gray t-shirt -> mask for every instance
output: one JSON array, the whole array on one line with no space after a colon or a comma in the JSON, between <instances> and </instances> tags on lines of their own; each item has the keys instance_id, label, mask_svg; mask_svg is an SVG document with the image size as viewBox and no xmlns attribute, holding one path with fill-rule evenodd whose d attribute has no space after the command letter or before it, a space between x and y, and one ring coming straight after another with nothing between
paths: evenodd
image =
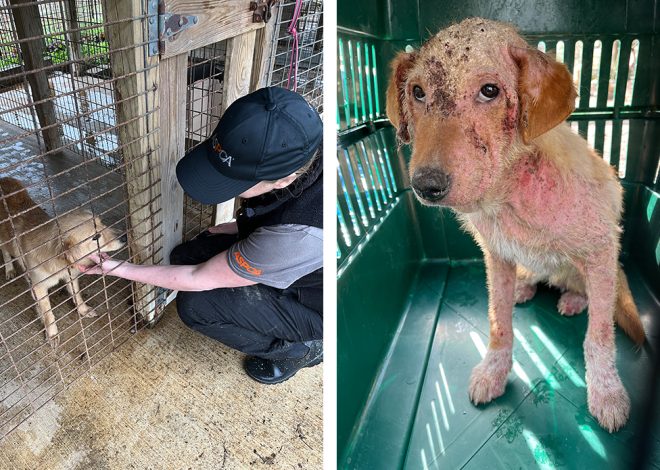
<instances>
[{"instance_id":1,"label":"gray t-shirt","mask_svg":"<svg viewBox=\"0 0 660 470\"><path fill-rule=\"evenodd\" d=\"M258 228L246 238L235 243L228 251L228 263L231 269L239 276L262 284L281 289L285 289L298 279L322 267L323 263L323 232L320 228L294 224L281 224L272 226Z\"/></svg>"}]
</instances>

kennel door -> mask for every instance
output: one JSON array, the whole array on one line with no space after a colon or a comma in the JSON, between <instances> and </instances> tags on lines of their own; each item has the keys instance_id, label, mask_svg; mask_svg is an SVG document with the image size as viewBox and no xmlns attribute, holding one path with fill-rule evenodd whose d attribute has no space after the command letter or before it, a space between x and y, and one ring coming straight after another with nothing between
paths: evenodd
<instances>
[{"instance_id":1,"label":"kennel door","mask_svg":"<svg viewBox=\"0 0 660 470\"><path fill-rule=\"evenodd\" d=\"M194 50L226 40L221 113L234 101L254 89L266 72L265 53L272 35L266 32L271 30L263 20L271 11L270 2L239 0L167 0L161 3L159 13L159 44L161 83L160 90L161 157L163 253L167 253L182 240L184 194L177 182L175 172L176 164L186 151L187 69L190 53ZM232 200L216 206L214 220L216 224L232 220L236 203Z\"/></svg>"}]
</instances>

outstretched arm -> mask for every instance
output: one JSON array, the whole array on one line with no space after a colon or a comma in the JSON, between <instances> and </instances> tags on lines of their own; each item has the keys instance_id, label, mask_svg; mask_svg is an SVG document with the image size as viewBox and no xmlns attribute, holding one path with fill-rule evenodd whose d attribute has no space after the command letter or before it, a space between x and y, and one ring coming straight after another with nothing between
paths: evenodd
<instances>
[{"instance_id":1,"label":"outstretched arm","mask_svg":"<svg viewBox=\"0 0 660 470\"><path fill-rule=\"evenodd\" d=\"M229 266L227 260L227 252L225 251L205 262L197 265L137 265L132 263L117 261L104 254L93 254L88 257L97 264L90 267L75 265L78 270L86 274L106 274L130 280L174 290L187 291L203 291L217 288L240 287L256 284L256 282L244 278L236 274Z\"/></svg>"}]
</instances>

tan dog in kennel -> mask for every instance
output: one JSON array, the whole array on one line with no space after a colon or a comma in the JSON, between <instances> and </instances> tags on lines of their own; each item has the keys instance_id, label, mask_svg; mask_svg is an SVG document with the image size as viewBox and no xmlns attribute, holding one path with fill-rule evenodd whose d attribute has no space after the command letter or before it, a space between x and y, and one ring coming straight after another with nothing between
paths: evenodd
<instances>
[{"instance_id":1,"label":"tan dog in kennel","mask_svg":"<svg viewBox=\"0 0 660 470\"><path fill-rule=\"evenodd\" d=\"M31 199L21 182L12 178L1 178L0 183L0 245L8 281L16 276L13 260L17 261L29 278L32 294L35 300L35 308L44 324L46 338L52 347L59 346L59 333L49 299L49 290L63 280L80 317L93 317L98 315L82 298L78 280L79 272L72 266L75 264L90 265L95 264L86 256L98 251L107 252L119 250L125 246L125 238L118 238L116 233L87 211L77 210L52 220L46 212Z\"/></svg>"},{"instance_id":2,"label":"tan dog in kennel","mask_svg":"<svg viewBox=\"0 0 660 470\"><path fill-rule=\"evenodd\" d=\"M414 143L409 170L412 188L421 203L452 208L483 250L486 265L489 296L490 339L486 357L472 372L468 395L475 404L488 402L503 394L512 365L512 311L514 303L532 299L539 281L561 288L558 310L566 316L580 313L588 305L589 321L584 347L589 410L606 430L615 431L628 421L630 402L615 366L614 319L637 344L643 344L646 336L624 274L619 265L622 201L622 188L612 168L563 122L574 109L576 94L571 76L566 67L546 54L528 46L511 25L473 17L441 31L416 51L399 54L392 63L392 74L387 92L387 114L401 141Z\"/></svg>"}]
</instances>

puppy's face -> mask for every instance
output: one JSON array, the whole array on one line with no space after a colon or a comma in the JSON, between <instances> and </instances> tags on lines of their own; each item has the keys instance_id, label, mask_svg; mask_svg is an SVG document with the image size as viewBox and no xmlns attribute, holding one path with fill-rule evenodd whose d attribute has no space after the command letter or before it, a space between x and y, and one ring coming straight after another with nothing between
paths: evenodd
<instances>
[{"instance_id":1,"label":"puppy's face","mask_svg":"<svg viewBox=\"0 0 660 470\"><path fill-rule=\"evenodd\" d=\"M108 227L101 221L99 217L93 217L88 211L76 211L60 218L59 222L63 232L63 237L66 257L69 262L87 266L95 264L87 258L91 254L99 251L104 252L109 252L116 251L122 248L126 245L126 238L121 236L114 230Z\"/></svg>"},{"instance_id":2,"label":"puppy's face","mask_svg":"<svg viewBox=\"0 0 660 470\"><path fill-rule=\"evenodd\" d=\"M404 143L413 142L413 151L409 169L412 189L423 204L448 206L463 212L474 212L488 199L519 152L515 151L564 120L573 111L575 95L572 79L565 66L537 50L530 48L510 25L473 17L443 30L416 51L399 54L392 63L392 74L387 93L387 115L397 129L397 136Z\"/></svg>"}]
</instances>

